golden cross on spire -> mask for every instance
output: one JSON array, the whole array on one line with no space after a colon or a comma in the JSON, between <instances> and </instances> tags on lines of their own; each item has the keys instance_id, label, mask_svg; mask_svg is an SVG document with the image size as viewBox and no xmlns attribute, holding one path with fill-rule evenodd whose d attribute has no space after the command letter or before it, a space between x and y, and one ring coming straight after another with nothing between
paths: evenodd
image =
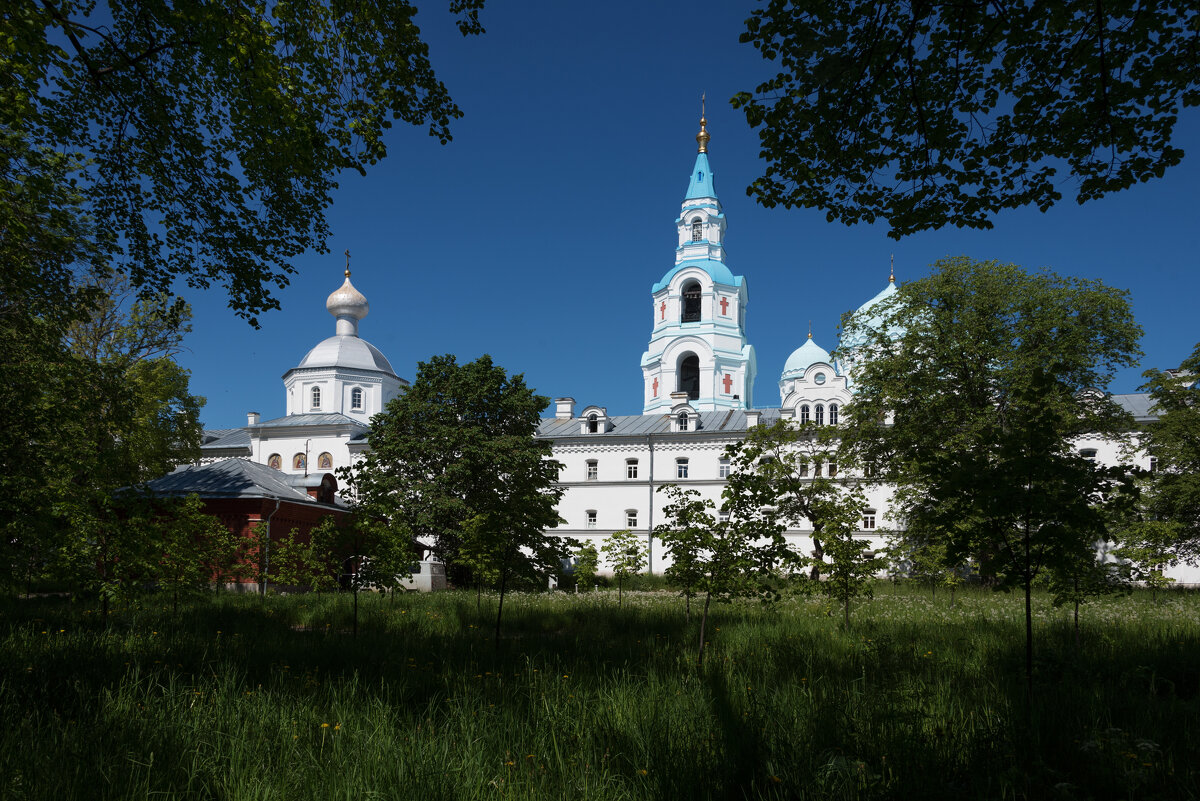
<instances>
[{"instance_id":1,"label":"golden cross on spire","mask_svg":"<svg viewBox=\"0 0 1200 801\"><path fill-rule=\"evenodd\" d=\"M350 252L348 248L345 252L346 261L345 272L344 271L345 277L349 278L351 274L350 269Z\"/></svg>"},{"instance_id":2,"label":"golden cross on spire","mask_svg":"<svg viewBox=\"0 0 1200 801\"><path fill-rule=\"evenodd\" d=\"M895 283L894 262L894 254L891 254L890 271L889 279L889 283Z\"/></svg>"},{"instance_id":3,"label":"golden cross on spire","mask_svg":"<svg viewBox=\"0 0 1200 801\"><path fill-rule=\"evenodd\" d=\"M808 325L808 339L812 339L812 322L810 318Z\"/></svg>"},{"instance_id":4,"label":"golden cross on spire","mask_svg":"<svg viewBox=\"0 0 1200 801\"><path fill-rule=\"evenodd\" d=\"M705 104L705 94L702 92L702 112L700 120L700 131L696 137L698 145L698 153L707 153L707 147L710 137L706 129Z\"/></svg>"}]
</instances>

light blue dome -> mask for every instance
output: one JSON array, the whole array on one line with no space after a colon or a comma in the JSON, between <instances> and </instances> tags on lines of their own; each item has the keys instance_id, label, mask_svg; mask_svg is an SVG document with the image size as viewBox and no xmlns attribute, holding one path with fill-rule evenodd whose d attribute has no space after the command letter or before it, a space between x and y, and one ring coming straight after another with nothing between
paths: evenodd
<instances>
[{"instance_id":1,"label":"light blue dome","mask_svg":"<svg viewBox=\"0 0 1200 801\"><path fill-rule=\"evenodd\" d=\"M818 363L833 365L833 361L829 352L819 346L810 338L790 355L785 364L782 378L789 378L803 374L812 365Z\"/></svg>"},{"instance_id":2,"label":"light blue dome","mask_svg":"<svg viewBox=\"0 0 1200 801\"><path fill-rule=\"evenodd\" d=\"M652 288L652 293L656 293L669 285L673 277L681 271L688 268L696 267L705 271L715 283L730 286L740 286L743 280L742 276L734 276L727 266L722 262L710 259L691 259L679 263L666 273Z\"/></svg>"},{"instance_id":3,"label":"light blue dome","mask_svg":"<svg viewBox=\"0 0 1200 801\"><path fill-rule=\"evenodd\" d=\"M894 279L878 294L858 308L854 314L856 321L866 329L877 329L883 324L883 314L874 309L898 291ZM862 330L856 330L845 333L839 343L839 350L853 349L862 345L866 340L866 333Z\"/></svg>"}]
</instances>

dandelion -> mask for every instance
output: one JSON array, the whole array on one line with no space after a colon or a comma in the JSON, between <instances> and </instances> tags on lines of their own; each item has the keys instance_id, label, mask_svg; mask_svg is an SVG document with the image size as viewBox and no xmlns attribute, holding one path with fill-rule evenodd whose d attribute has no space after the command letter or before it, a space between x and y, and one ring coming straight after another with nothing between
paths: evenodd
<instances>
[{"instance_id":1,"label":"dandelion","mask_svg":"<svg viewBox=\"0 0 1200 801\"><path fill-rule=\"evenodd\" d=\"M321 726L322 730L323 729L329 728L330 724L326 723L322 723Z\"/></svg>"},{"instance_id":2,"label":"dandelion","mask_svg":"<svg viewBox=\"0 0 1200 801\"><path fill-rule=\"evenodd\" d=\"M638 774L644 776L648 775L648 770L646 769L639 769Z\"/></svg>"},{"instance_id":3,"label":"dandelion","mask_svg":"<svg viewBox=\"0 0 1200 801\"><path fill-rule=\"evenodd\" d=\"M770 778L771 781L776 784L781 783L782 780L778 777L774 775L771 775Z\"/></svg>"}]
</instances>

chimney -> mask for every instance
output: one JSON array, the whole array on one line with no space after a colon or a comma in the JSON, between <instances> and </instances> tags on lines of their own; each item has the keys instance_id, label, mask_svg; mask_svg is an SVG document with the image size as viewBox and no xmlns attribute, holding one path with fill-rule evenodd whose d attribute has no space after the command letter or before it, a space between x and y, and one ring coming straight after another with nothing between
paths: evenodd
<instances>
[{"instance_id":1,"label":"chimney","mask_svg":"<svg viewBox=\"0 0 1200 801\"><path fill-rule=\"evenodd\" d=\"M670 396L673 406L685 403L688 403L689 399L688 393L686 392L676 392L670 393Z\"/></svg>"},{"instance_id":2,"label":"chimney","mask_svg":"<svg viewBox=\"0 0 1200 801\"><path fill-rule=\"evenodd\" d=\"M745 410L747 428L755 427L759 425L759 421L761 413L761 410Z\"/></svg>"},{"instance_id":3,"label":"chimney","mask_svg":"<svg viewBox=\"0 0 1200 801\"><path fill-rule=\"evenodd\" d=\"M555 399L555 419L572 419L574 416L574 409L575 399L570 397Z\"/></svg>"},{"instance_id":4,"label":"chimney","mask_svg":"<svg viewBox=\"0 0 1200 801\"><path fill-rule=\"evenodd\" d=\"M247 425L253 426L259 424L260 420L260 413L256 412L247 412Z\"/></svg>"}]
</instances>

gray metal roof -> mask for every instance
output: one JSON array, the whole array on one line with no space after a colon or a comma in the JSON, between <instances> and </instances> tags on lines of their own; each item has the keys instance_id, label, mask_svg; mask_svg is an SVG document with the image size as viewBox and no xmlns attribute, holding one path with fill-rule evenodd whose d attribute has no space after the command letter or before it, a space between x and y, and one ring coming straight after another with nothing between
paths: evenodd
<instances>
[{"instance_id":1,"label":"gray metal roof","mask_svg":"<svg viewBox=\"0 0 1200 801\"><path fill-rule=\"evenodd\" d=\"M541 420L536 436L552 439L557 439L575 436L594 437L621 437L671 433L674 414L664 414L617 416L608 418L609 430L595 433L581 434L582 418L561 419L553 418ZM727 410L712 412L701 412L698 428L688 432L694 434L743 432L747 430L745 410ZM758 409L760 424L769 425L782 416L779 409Z\"/></svg>"},{"instance_id":2,"label":"gray metal roof","mask_svg":"<svg viewBox=\"0 0 1200 801\"><path fill-rule=\"evenodd\" d=\"M1154 404L1148 393L1135 393L1133 394L1114 394L1109 397L1134 417L1135 421L1140 423L1157 421L1158 417L1154 409Z\"/></svg>"},{"instance_id":3,"label":"gray metal roof","mask_svg":"<svg viewBox=\"0 0 1200 801\"><path fill-rule=\"evenodd\" d=\"M292 485L293 477L272 468L243 459L227 459L203 465L189 465L180 467L167 475L149 482L147 486L155 495L180 496L195 493L202 498L243 498L276 499L327 507L331 505L319 503L302 489ZM297 483L305 483L301 475Z\"/></svg>"},{"instance_id":4,"label":"gray metal roof","mask_svg":"<svg viewBox=\"0 0 1200 801\"><path fill-rule=\"evenodd\" d=\"M365 423L340 413L310 413L289 415L262 422L252 427L270 428L318 425L350 424L363 429L368 428Z\"/></svg>"},{"instance_id":5,"label":"gray metal roof","mask_svg":"<svg viewBox=\"0 0 1200 801\"><path fill-rule=\"evenodd\" d=\"M250 444L249 432L244 428L234 429L204 430L201 439L201 449L249 448Z\"/></svg>"}]
</instances>

